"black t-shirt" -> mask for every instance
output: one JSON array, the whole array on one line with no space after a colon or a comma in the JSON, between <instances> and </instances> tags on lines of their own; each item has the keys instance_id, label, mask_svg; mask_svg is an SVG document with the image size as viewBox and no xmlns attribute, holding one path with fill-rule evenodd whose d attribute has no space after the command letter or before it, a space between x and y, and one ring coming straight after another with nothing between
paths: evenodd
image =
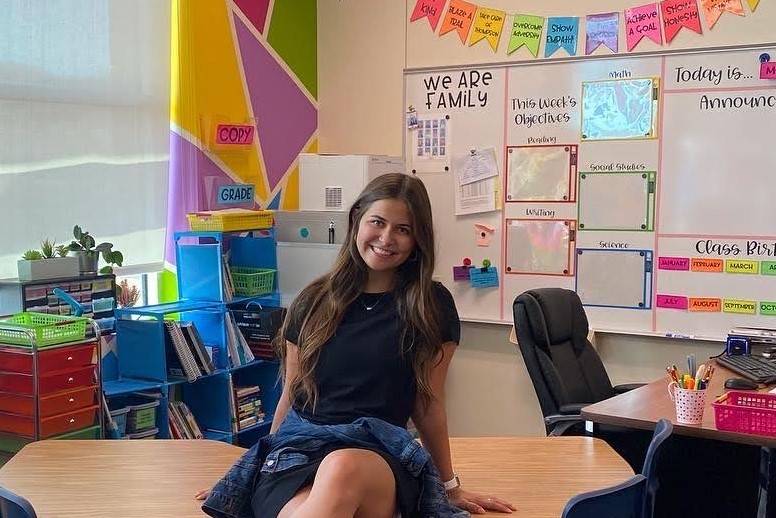
<instances>
[{"instance_id":1,"label":"black t-shirt","mask_svg":"<svg viewBox=\"0 0 776 518\"><path fill-rule=\"evenodd\" d=\"M405 427L414 408L416 393L416 384L412 364L412 351L401 354L401 332L395 300L391 292L379 293L362 293L348 308L334 336L322 346L313 377L318 388L318 398L314 413L311 404L303 409L301 401L294 401L293 408L304 417L319 424L333 424L348 423L360 417L376 417L398 426ZM452 295L442 284L434 283L434 290L440 312L442 343L453 342L458 343L460 339L460 322ZM290 324L284 338L299 346L299 325L304 320L304 315L291 315Z\"/></svg>"}]
</instances>

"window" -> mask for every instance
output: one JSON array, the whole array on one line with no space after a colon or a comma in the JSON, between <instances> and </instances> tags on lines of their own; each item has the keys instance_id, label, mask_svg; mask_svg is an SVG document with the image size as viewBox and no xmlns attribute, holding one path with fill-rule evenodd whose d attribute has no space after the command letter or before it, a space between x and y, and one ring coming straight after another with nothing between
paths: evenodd
<instances>
[{"instance_id":1,"label":"window","mask_svg":"<svg viewBox=\"0 0 776 518\"><path fill-rule=\"evenodd\" d=\"M170 27L170 2L155 0L44 0L0 0L0 197L0 277L16 277L16 262L25 250L40 247L41 239L54 239L59 243L69 243L76 223L91 233L98 241L109 241L124 254L124 265L138 272L160 269L164 249L169 151Z\"/></svg>"}]
</instances>

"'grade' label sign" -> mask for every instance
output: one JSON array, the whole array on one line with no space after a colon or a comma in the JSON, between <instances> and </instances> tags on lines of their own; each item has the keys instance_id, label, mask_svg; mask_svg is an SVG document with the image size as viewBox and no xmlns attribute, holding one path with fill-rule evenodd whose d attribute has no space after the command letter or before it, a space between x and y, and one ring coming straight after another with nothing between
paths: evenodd
<instances>
[{"instance_id":1,"label":"'grade' label sign","mask_svg":"<svg viewBox=\"0 0 776 518\"><path fill-rule=\"evenodd\" d=\"M232 184L218 187L217 204L222 205L249 203L253 202L255 189L255 186L251 184Z\"/></svg>"}]
</instances>

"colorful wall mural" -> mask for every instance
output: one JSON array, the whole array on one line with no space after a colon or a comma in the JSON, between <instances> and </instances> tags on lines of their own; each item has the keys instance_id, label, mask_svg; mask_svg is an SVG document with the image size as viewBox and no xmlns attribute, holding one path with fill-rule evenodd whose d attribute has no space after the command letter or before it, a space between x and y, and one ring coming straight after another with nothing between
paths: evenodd
<instances>
[{"instance_id":1,"label":"colorful wall mural","mask_svg":"<svg viewBox=\"0 0 776 518\"><path fill-rule=\"evenodd\" d=\"M298 154L317 151L317 89L316 0L172 0L172 30L169 199L167 225L166 263L173 269L175 261L173 232L187 229L185 214L192 211L213 209L213 190L225 183L255 185L255 208L298 209ZM218 144L214 136L218 124L249 125L256 129L251 144L232 146ZM165 282L165 292L174 298L170 284Z\"/></svg>"}]
</instances>

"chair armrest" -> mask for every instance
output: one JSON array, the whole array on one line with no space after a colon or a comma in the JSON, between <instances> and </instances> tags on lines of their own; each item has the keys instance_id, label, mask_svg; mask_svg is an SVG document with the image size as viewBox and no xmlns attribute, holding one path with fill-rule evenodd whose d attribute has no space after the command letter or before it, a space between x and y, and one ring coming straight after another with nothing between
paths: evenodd
<instances>
[{"instance_id":1,"label":"chair armrest","mask_svg":"<svg viewBox=\"0 0 776 518\"><path fill-rule=\"evenodd\" d=\"M575 415L579 416L581 409L593 403L575 403L573 404L567 404L559 406L559 414L564 415Z\"/></svg>"},{"instance_id":2,"label":"chair armrest","mask_svg":"<svg viewBox=\"0 0 776 518\"><path fill-rule=\"evenodd\" d=\"M570 428L575 425L585 421L578 415L568 415L555 414L544 417L545 425L549 432L547 436L561 436Z\"/></svg>"},{"instance_id":3,"label":"chair armrest","mask_svg":"<svg viewBox=\"0 0 776 518\"><path fill-rule=\"evenodd\" d=\"M616 394L621 394L633 390L642 386L646 385L646 383L631 383L627 384L623 384L619 385L613 387Z\"/></svg>"}]
</instances>

